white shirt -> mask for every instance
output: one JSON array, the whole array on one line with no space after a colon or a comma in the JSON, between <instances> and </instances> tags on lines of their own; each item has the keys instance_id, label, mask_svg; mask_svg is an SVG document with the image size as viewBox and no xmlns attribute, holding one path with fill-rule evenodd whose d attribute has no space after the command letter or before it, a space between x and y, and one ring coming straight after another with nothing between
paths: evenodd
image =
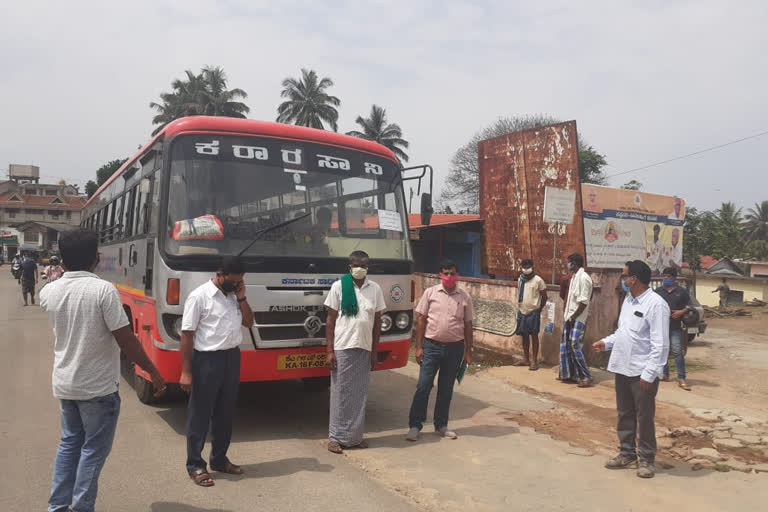
<instances>
[{"instance_id":1,"label":"white shirt","mask_svg":"<svg viewBox=\"0 0 768 512\"><path fill-rule=\"evenodd\" d=\"M574 319L585 324L588 316L589 304L591 299L593 284L591 278L582 267L574 274L571 280L564 312L564 319L568 321L578 308L579 304L585 304L586 306L582 313Z\"/></svg>"},{"instance_id":2,"label":"white shirt","mask_svg":"<svg viewBox=\"0 0 768 512\"><path fill-rule=\"evenodd\" d=\"M675 246L671 245L668 251L668 256L666 260L665 265L669 266L671 261L676 265L681 267L682 261L682 247L679 243Z\"/></svg>"},{"instance_id":3,"label":"white shirt","mask_svg":"<svg viewBox=\"0 0 768 512\"><path fill-rule=\"evenodd\" d=\"M341 281L337 280L332 285L325 302L326 307L336 310L338 314L335 325L334 350L341 350L357 348L372 351L372 337L375 317L375 313L384 311L386 307L383 293L379 285L367 278L362 286L353 285L358 306L358 314L354 317L342 315L341 310Z\"/></svg>"},{"instance_id":4,"label":"white shirt","mask_svg":"<svg viewBox=\"0 0 768 512\"><path fill-rule=\"evenodd\" d=\"M663 242L659 239L652 243L648 251L651 254L648 258L648 263L652 270L660 271L664 264L664 246Z\"/></svg>"},{"instance_id":5,"label":"white shirt","mask_svg":"<svg viewBox=\"0 0 768 512\"><path fill-rule=\"evenodd\" d=\"M238 347L242 342L242 314L234 293L225 294L210 280L191 292L185 302L182 321L182 331L194 331L194 349L198 351L211 351L226 350Z\"/></svg>"},{"instance_id":6,"label":"white shirt","mask_svg":"<svg viewBox=\"0 0 768 512\"><path fill-rule=\"evenodd\" d=\"M54 331L54 361L52 378L53 394L56 398L70 400L86 400L111 394L117 391L120 378L120 350L112 332L129 325L118 291L112 284L89 272L83 271L68 271L59 279L46 285L40 292L41 306L48 314Z\"/></svg>"},{"instance_id":7,"label":"white shirt","mask_svg":"<svg viewBox=\"0 0 768 512\"><path fill-rule=\"evenodd\" d=\"M608 371L630 377L639 376L648 383L662 376L664 366L667 362L669 350L669 332L670 310L666 301L650 288L636 298L628 294L623 303L619 319L618 328L614 333L604 339L605 349L611 351L608 367Z\"/></svg>"},{"instance_id":8,"label":"white shirt","mask_svg":"<svg viewBox=\"0 0 768 512\"><path fill-rule=\"evenodd\" d=\"M541 304L541 292L547 289L546 282L538 275L536 275L528 281L523 283L524 288L523 293L523 301L518 303L518 309L522 314L527 315L539 309ZM515 293L519 296L519 289ZM518 286L520 285L520 281L518 281Z\"/></svg>"}]
</instances>

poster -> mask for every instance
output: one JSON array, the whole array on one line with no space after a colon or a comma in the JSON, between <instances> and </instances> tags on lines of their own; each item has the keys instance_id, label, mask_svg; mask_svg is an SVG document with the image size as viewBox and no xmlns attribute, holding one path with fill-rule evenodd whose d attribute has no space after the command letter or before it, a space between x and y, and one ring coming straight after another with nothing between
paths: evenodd
<instances>
[{"instance_id":1,"label":"poster","mask_svg":"<svg viewBox=\"0 0 768 512\"><path fill-rule=\"evenodd\" d=\"M683 227L685 216L685 201L679 197L658 195L638 191L583 184L582 189L583 212L587 265L592 268L623 268L627 260L644 259L655 275L660 274L665 267L675 266L679 269L682 265Z\"/></svg>"}]
</instances>

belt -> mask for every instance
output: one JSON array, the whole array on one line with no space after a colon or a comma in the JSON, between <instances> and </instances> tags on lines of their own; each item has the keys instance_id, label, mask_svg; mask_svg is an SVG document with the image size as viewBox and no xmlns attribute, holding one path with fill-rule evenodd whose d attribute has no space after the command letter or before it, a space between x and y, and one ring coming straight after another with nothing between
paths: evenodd
<instances>
[{"instance_id":1,"label":"belt","mask_svg":"<svg viewBox=\"0 0 768 512\"><path fill-rule=\"evenodd\" d=\"M463 339L456 342L442 342L434 340L429 338L425 338L425 340L433 344L444 347L451 346L459 345L464 343Z\"/></svg>"}]
</instances>

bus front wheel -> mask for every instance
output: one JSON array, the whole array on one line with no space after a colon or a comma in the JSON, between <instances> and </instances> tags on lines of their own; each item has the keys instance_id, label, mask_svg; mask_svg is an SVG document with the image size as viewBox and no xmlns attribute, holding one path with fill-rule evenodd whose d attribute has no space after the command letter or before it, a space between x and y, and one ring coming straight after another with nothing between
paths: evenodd
<instances>
[{"instance_id":1,"label":"bus front wheel","mask_svg":"<svg viewBox=\"0 0 768 512\"><path fill-rule=\"evenodd\" d=\"M134 386L138 399L145 404L151 404L156 401L156 397L154 395L154 391L151 382L145 379L138 374L134 373Z\"/></svg>"}]
</instances>

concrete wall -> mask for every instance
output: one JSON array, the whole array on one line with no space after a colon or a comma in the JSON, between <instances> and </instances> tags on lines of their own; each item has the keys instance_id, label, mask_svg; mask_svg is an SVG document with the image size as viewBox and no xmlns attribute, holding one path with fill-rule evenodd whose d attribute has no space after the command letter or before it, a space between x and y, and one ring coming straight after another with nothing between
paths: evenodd
<instances>
[{"instance_id":1,"label":"concrete wall","mask_svg":"<svg viewBox=\"0 0 768 512\"><path fill-rule=\"evenodd\" d=\"M517 282L469 278L461 277L459 285L472 296L476 312L474 337L476 345L501 355L522 357L521 337L512 334L516 328L517 308ZM604 354L595 354L588 348L592 343L611 333L615 328L623 295L620 290L619 279L620 271L593 272L593 280L596 284L594 289L585 338L585 355L589 364L593 366L605 366L608 357ZM548 322L546 310L542 319L542 330L540 334L540 357L544 362L555 365L559 363L559 346L562 333L563 313L563 303L559 295L559 286L548 285L547 291L549 302L555 304L554 321L554 331L550 334L544 333L544 327ZM416 273L414 277L416 284L416 302L426 288L440 283L437 275Z\"/></svg>"},{"instance_id":2,"label":"concrete wall","mask_svg":"<svg viewBox=\"0 0 768 512\"><path fill-rule=\"evenodd\" d=\"M768 276L768 263L751 263L750 266L750 277L756 277L757 275L764 276Z\"/></svg>"},{"instance_id":3,"label":"concrete wall","mask_svg":"<svg viewBox=\"0 0 768 512\"><path fill-rule=\"evenodd\" d=\"M744 278L740 279L732 278L728 278L728 285L732 291L744 291L744 301L749 301L753 299L765 300L768 301L768 279L756 278ZM715 276L704 274L697 274L696 279L696 297L701 304L711 307L717 307L719 304L719 293L712 293L722 281L722 276Z\"/></svg>"}]
</instances>

